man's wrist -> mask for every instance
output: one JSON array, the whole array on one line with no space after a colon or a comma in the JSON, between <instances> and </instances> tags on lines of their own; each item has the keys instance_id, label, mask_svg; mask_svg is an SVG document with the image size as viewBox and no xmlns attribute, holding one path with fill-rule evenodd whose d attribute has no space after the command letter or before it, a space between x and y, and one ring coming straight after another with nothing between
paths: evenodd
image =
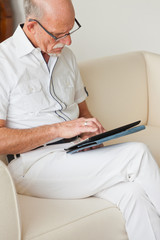
<instances>
[{"instance_id":1,"label":"man's wrist","mask_svg":"<svg viewBox=\"0 0 160 240\"><path fill-rule=\"evenodd\" d=\"M52 139L56 138L60 138L61 137L60 134L61 136L60 131L60 123L55 123L57 124L52 124L50 129L50 133L52 137Z\"/></svg>"}]
</instances>

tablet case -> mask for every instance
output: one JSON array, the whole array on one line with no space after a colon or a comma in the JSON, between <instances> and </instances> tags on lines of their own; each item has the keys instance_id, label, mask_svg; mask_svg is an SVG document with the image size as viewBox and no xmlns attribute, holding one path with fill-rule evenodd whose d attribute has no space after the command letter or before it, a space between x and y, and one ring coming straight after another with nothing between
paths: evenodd
<instances>
[{"instance_id":1,"label":"tablet case","mask_svg":"<svg viewBox=\"0 0 160 240\"><path fill-rule=\"evenodd\" d=\"M107 141L117 138L134 133L145 129L145 126L143 125L135 127L133 127L137 125L141 122L140 121L136 121L136 122L131 123L115 129L108 131L104 133L99 134L85 140L80 142L79 143L72 146L64 150L68 153L75 153L81 150L83 150L87 148L93 147L97 145L99 145Z\"/></svg>"}]
</instances>

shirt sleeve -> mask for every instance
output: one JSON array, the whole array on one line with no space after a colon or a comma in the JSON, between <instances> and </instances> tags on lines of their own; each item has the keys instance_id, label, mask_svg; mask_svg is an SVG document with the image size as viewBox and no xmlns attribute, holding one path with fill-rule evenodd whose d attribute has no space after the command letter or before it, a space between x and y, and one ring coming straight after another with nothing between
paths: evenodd
<instances>
[{"instance_id":1,"label":"shirt sleeve","mask_svg":"<svg viewBox=\"0 0 160 240\"><path fill-rule=\"evenodd\" d=\"M85 99L86 101L87 95L87 94L85 90L84 86L80 73L78 66L78 65L75 58L74 57L75 62L74 63L75 72L76 82L75 97L75 102L78 104L84 101Z\"/></svg>"},{"instance_id":2,"label":"shirt sleeve","mask_svg":"<svg viewBox=\"0 0 160 240\"><path fill-rule=\"evenodd\" d=\"M2 70L1 66L0 69L0 119L6 120L7 118L7 114L9 102L9 95L10 91L9 89L9 85L6 80L5 77L5 70Z\"/></svg>"},{"instance_id":3,"label":"shirt sleeve","mask_svg":"<svg viewBox=\"0 0 160 240\"><path fill-rule=\"evenodd\" d=\"M78 72L78 73L76 85L75 101L77 104L78 104L84 101L85 99L86 101L87 95L87 94L85 90L84 85L81 78L79 71Z\"/></svg>"}]
</instances>

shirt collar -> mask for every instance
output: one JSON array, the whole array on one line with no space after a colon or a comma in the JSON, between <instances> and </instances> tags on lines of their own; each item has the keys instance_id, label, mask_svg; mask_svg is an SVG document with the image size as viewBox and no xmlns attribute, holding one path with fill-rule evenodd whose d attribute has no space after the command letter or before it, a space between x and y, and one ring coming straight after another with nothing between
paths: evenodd
<instances>
[{"instance_id":1,"label":"shirt collar","mask_svg":"<svg viewBox=\"0 0 160 240\"><path fill-rule=\"evenodd\" d=\"M14 45L15 45L18 57L22 57L30 53L36 49L30 41L23 30L23 24L22 24L18 26L14 34L13 33L13 37Z\"/></svg>"}]
</instances>

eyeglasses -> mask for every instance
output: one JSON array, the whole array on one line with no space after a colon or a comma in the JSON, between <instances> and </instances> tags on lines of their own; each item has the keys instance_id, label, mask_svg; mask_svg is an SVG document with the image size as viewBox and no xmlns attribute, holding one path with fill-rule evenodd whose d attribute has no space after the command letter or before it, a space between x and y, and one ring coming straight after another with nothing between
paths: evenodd
<instances>
[{"instance_id":1,"label":"eyeglasses","mask_svg":"<svg viewBox=\"0 0 160 240\"><path fill-rule=\"evenodd\" d=\"M43 28L43 30L47 33L53 38L57 41L59 41L59 40L64 38L72 34L78 30L80 30L78 29L82 27L81 26L77 19L75 17L75 21L78 26L76 29L64 35L63 36L58 38L51 33L47 30L46 31L46 27L45 29L43 26L38 20L34 19L30 19L27 21L31 22L35 22L34 21L38 23L39 24L41 28Z\"/></svg>"}]
</instances>

